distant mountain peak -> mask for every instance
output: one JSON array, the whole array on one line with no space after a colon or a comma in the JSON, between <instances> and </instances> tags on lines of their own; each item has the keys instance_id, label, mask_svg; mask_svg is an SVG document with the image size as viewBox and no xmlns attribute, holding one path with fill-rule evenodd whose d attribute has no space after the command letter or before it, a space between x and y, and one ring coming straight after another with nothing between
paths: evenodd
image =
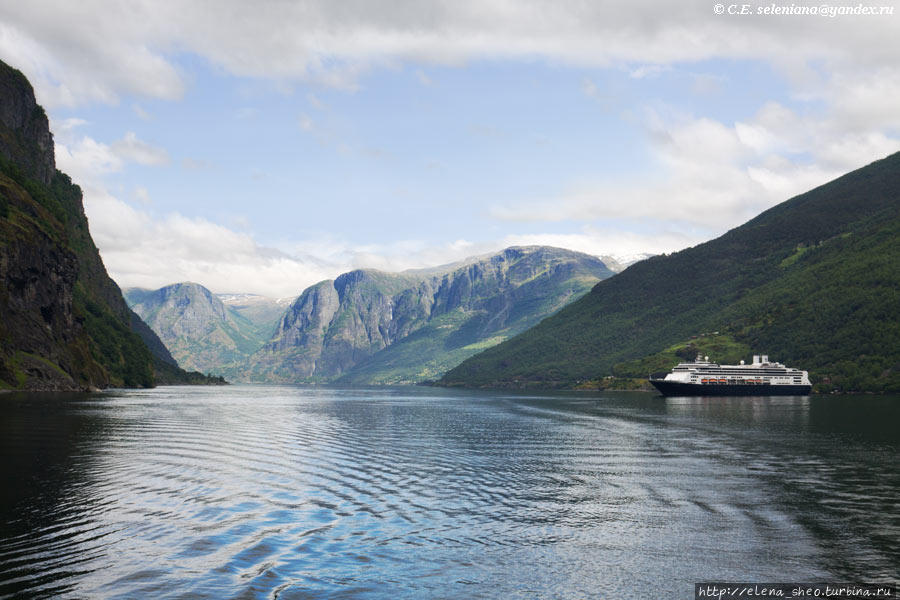
<instances>
[{"instance_id":1,"label":"distant mountain peak","mask_svg":"<svg viewBox=\"0 0 900 600\"><path fill-rule=\"evenodd\" d=\"M323 381L341 377L343 381L359 383L406 383L434 377L483 345L490 345L526 327L588 291L593 284L613 274L598 258L568 250L538 246L519 246L440 267L392 273L371 269L357 269L309 287L290 305L271 341L251 358L249 372L254 380L281 381Z\"/></svg>"},{"instance_id":2,"label":"distant mountain peak","mask_svg":"<svg viewBox=\"0 0 900 600\"><path fill-rule=\"evenodd\" d=\"M633 264L657 255L650 253L632 253L628 254L603 255L599 257L610 269L617 273L621 272Z\"/></svg>"},{"instance_id":3,"label":"distant mountain peak","mask_svg":"<svg viewBox=\"0 0 900 600\"><path fill-rule=\"evenodd\" d=\"M238 364L255 351L270 337L276 322L284 311L285 303L256 294L214 294L203 285L193 282L180 282L155 290L129 288L125 290L125 296L132 307L162 339L180 365L206 373L224 374L230 366Z\"/></svg>"}]
</instances>

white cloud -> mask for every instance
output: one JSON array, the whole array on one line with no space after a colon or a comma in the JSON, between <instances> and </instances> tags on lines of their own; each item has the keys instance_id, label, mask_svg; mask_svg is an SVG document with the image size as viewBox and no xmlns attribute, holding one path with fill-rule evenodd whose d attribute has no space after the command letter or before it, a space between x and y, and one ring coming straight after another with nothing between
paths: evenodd
<instances>
[{"instance_id":1,"label":"white cloud","mask_svg":"<svg viewBox=\"0 0 900 600\"><path fill-rule=\"evenodd\" d=\"M538 234L510 235L503 239L502 247L517 245L544 245L565 248L597 256L610 256L626 258L646 253L653 254L669 253L702 242L703 238L672 230L662 229L648 232L624 231L619 229L584 227L581 233L567 234Z\"/></svg>"},{"instance_id":2,"label":"white cloud","mask_svg":"<svg viewBox=\"0 0 900 600\"><path fill-rule=\"evenodd\" d=\"M454 263L473 257L496 252L511 246L541 245L565 248L596 256L611 255L625 259L647 253L655 254L674 251L701 242L704 238L665 228L642 233L584 226L580 233L563 233L513 234L491 241L478 241L459 239L444 243L436 243L416 239L398 240L390 243L357 245L331 235L313 237L301 242L294 241L283 244L280 249L288 255L315 258L323 272L332 272L329 278L352 269L369 268L390 272L427 268Z\"/></svg>"},{"instance_id":3,"label":"white cloud","mask_svg":"<svg viewBox=\"0 0 900 600\"><path fill-rule=\"evenodd\" d=\"M668 70L668 67L657 64L644 64L646 65L641 65L629 72L629 76L634 79L640 79L653 78Z\"/></svg>"},{"instance_id":4,"label":"white cloud","mask_svg":"<svg viewBox=\"0 0 900 600\"><path fill-rule=\"evenodd\" d=\"M108 3L102 0L45 0L41 2L5 2L0 7L0 56L21 67L37 85L42 102L51 106L95 102L116 102L123 93L174 100L184 94L186 77L176 68L173 56L192 52L233 74L284 81L312 81L353 90L357 76L371 67L407 62L423 65L456 65L480 59L542 59L570 64L598 66L625 65L636 76L650 75L670 64L716 58L751 58L771 61L798 85L816 81L810 61L824 61L829 71L851 73L861 64L891 68L896 61L898 41L892 17L850 18L741 18L715 15L710 5L693 2L668 10L649 0L610 2L550 2L546 0L443 0L396 3L310 1L298 3L253 3L240 0L219 0L213 10L205 1Z\"/></svg>"},{"instance_id":5,"label":"white cloud","mask_svg":"<svg viewBox=\"0 0 900 600\"><path fill-rule=\"evenodd\" d=\"M212 166L209 162L199 159L188 157L186 157L181 160L181 164L182 168L189 170L199 170L209 168Z\"/></svg>"},{"instance_id":6,"label":"white cloud","mask_svg":"<svg viewBox=\"0 0 900 600\"><path fill-rule=\"evenodd\" d=\"M291 256L277 250L261 246L249 235L197 218L190 218L174 213L158 219L119 200L100 187L85 186L85 211L88 216L92 235L100 251L107 269L120 286L155 289L178 281L196 281L216 292L248 292L277 297L296 296L308 285L337 274L339 267L329 268L316 259Z\"/></svg>"},{"instance_id":7,"label":"white cloud","mask_svg":"<svg viewBox=\"0 0 900 600\"><path fill-rule=\"evenodd\" d=\"M138 104L134 103L132 107L133 112L142 120L149 120L152 118L150 114Z\"/></svg>"},{"instance_id":8,"label":"white cloud","mask_svg":"<svg viewBox=\"0 0 900 600\"><path fill-rule=\"evenodd\" d=\"M103 175L120 171L128 161L144 165L154 166L169 164L169 155L164 149L153 146L137 138L133 132L128 132L123 138L108 145L97 141L88 136L77 137L74 130L85 121L78 119L67 119L56 131L55 150L57 167L71 176L76 182L96 185Z\"/></svg>"},{"instance_id":9,"label":"white cloud","mask_svg":"<svg viewBox=\"0 0 900 600\"><path fill-rule=\"evenodd\" d=\"M0 5L0 56L24 71L37 89L39 102L49 107L79 105L88 102L116 103L123 92L165 99L177 99L184 93L184 82L177 70L157 49L152 49L154 36L149 30L162 24L141 15L142 9L131 12L124 6L115 7L98 2L69 3L65 2L7 2ZM139 38L129 38L134 33Z\"/></svg>"},{"instance_id":10,"label":"white cloud","mask_svg":"<svg viewBox=\"0 0 900 600\"><path fill-rule=\"evenodd\" d=\"M97 182L131 162L146 165L168 164L169 153L129 134L110 145L75 133L84 122L74 118L55 124L58 166L85 186L93 229L112 271L121 275L125 286L141 280L162 286L159 275L201 281L220 291L230 291L218 284L245 280L263 294L357 266L377 266L392 270L447 262L514 243L547 243L603 254L621 248L652 252L673 250L747 219L766 207L898 149L900 80L895 16L866 18L735 18L715 15L710 4L690 3L667 9L650 0L611 2L551 2L547 0L443 0L397 3L319 0L291 3L254 3L241 0L219 0L213 9L204 1L111 3L103 0L0 2L0 57L23 71L36 86L39 101L50 107L118 102L122 95L173 100L182 97L189 78L177 67L176 58L190 53L233 75L269 79L289 89L293 82L306 81L353 91L361 74L372 68L410 63L423 85L430 81L423 70L433 65L455 66L478 60L541 60L569 65L622 68L638 79L657 75L674 65L709 59L748 59L767 62L787 79L793 96L817 108L803 114L771 101L751 118L728 123L702 115L648 113L645 118L648 140L659 170L638 180L576 181L554 197L491 207L491 215L506 220L587 221L580 233L509 236L494 244L459 241L443 245L418 240L363 247L332 239L329 254L274 252L259 245L251 238L206 221L171 215L158 221L112 197ZM639 219L657 228L645 233L614 233L595 224ZM592 80L583 80L583 93L607 105L610 100ZM698 75L694 82L697 93L713 93L720 81ZM318 118L317 140L348 152L329 136L326 122ZM314 129L313 120L304 113L297 122L302 130ZM501 131L476 126L476 135L503 135ZM311 93L306 100L315 111L326 107ZM186 169L204 165L199 161L184 159ZM252 109L238 112L237 118L253 116Z\"/></svg>"},{"instance_id":11,"label":"white cloud","mask_svg":"<svg viewBox=\"0 0 900 600\"><path fill-rule=\"evenodd\" d=\"M127 132L122 140L118 140L111 145L111 150L124 159L130 161L143 165L154 166L169 164L169 156L166 150L152 145L138 139L134 132Z\"/></svg>"},{"instance_id":12,"label":"white cloud","mask_svg":"<svg viewBox=\"0 0 900 600\"><path fill-rule=\"evenodd\" d=\"M137 186L134 191L135 198L142 204L147 205L152 204L152 200L149 195L149 191L145 187Z\"/></svg>"},{"instance_id":13,"label":"white cloud","mask_svg":"<svg viewBox=\"0 0 900 600\"><path fill-rule=\"evenodd\" d=\"M421 69L417 69L415 73L416 77L420 84L426 87L432 87L434 84L433 80Z\"/></svg>"},{"instance_id":14,"label":"white cloud","mask_svg":"<svg viewBox=\"0 0 900 600\"><path fill-rule=\"evenodd\" d=\"M310 92L306 96L308 103L314 108L318 110L324 110L328 107L314 94Z\"/></svg>"},{"instance_id":15,"label":"white cloud","mask_svg":"<svg viewBox=\"0 0 900 600\"><path fill-rule=\"evenodd\" d=\"M109 146L86 136L67 145L61 140L62 136L58 136L55 146L56 162L58 168L72 177L77 182L89 182L106 173L119 171L122 167L123 161Z\"/></svg>"},{"instance_id":16,"label":"white cloud","mask_svg":"<svg viewBox=\"0 0 900 600\"><path fill-rule=\"evenodd\" d=\"M337 237L325 235L282 244L280 248L261 246L252 236L200 218L191 218L175 213L157 218L120 200L101 187L89 185L84 187L86 209L92 234L110 274L120 286L155 289L178 281L195 281L218 293L255 293L277 298L297 296L309 285L354 269L371 268L392 272L449 264L474 256L497 251L508 246L542 244L569 248L597 255L615 252L618 256L647 251L667 251L694 241L674 234L645 236L586 228L582 234L508 236L501 240L478 242L460 239L447 243L434 243L423 240L399 240L385 244L354 244ZM139 197L147 190L138 189L135 194Z\"/></svg>"},{"instance_id":17,"label":"white cloud","mask_svg":"<svg viewBox=\"0 0 900 600\"><path fill-rule=\"evenodd\" d=\"M846 114L849 109L842 107L843 90L828 88L821 93L827 108L807 114L798 113L775 102L768 102L749 120L727 124L708 118L650 112L645 117L647 137L658 167L657 173L634 180L606 180L576 184L556 196L490 207L490 215L507 221L599 221L639 219L645 222L666 221L687 230L700 228L708 238L743 222L767 208L898 150L900 135L882 126L898 118L892 113L879 119L862 110L855 120ZM879 98L871 106L880 107L880 93L871 92L872 86L886 93L885 85L864 79L846 87L852 96Z\"/></svg>"},{"instance_id":18,"label":"white cloud","mask_svg":"<svg viewBox=\"0 0 900 600\"><path fill-rule=\"evenodd\" d=\"M726 82L725 78L721 76L713 75L702 73L696 73L692 75L693 82L691 88L694 93L700 95L710 95L721 91L723 86Z\"/></svg>"},{"instance_id":19,"label":"white cloud","mask_svg":"<svg viewBox=\"0 0 900 600\"><path fill-rule=\"evenodd\" d=\"M321 266L330 268L332 273L329 277L354 269L369 268L392 272L397 272L409 269L425 268L458 261L468 257L502 248L501 242L477 243L462 239L446 243L436 243L418 239L397 240L389 243L356 244L335 235L318 235L301 241L291 240L278 246L286 254L294 256L314 257Z\"/></svg>"},{"instance_id":20,"label":"white cloud","mask_svg":"<svg viewBox=\"0 0 900 600\"><path fill-rule=\"evenodd\" d=\"M77 128L87 124L86 120L79 118L67 118L60 121L56 120L52 120L50 126L51 130L58 137L62 136L65 137L73 135L73 131Z\"/></svg>"},{"instance_id":21,"label":"white cloud","mask_svg":"<svg viewBox=\"0 0 900 600\"><path fill-rule=\"evenodd\" d=\"M599 90L596 84L592 80L588 78L584 78L582 82L582 90L584 94L590 97L595 98L601 98Z\"/></svg>"}]
</instances>

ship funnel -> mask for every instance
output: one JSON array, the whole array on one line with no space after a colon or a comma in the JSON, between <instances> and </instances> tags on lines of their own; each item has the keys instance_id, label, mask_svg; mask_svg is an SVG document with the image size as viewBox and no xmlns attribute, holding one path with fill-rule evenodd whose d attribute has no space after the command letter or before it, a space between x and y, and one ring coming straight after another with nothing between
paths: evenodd
<instances>
[{"instance_id":1,"label":"ship funnel","mask_svg":"<svg viewBox=\"0 0 900 600\"><path fill-rule=\"evenodd\" d=\"M761 359L762 361L762 363L767 363L769 362L768 355L762 355Z\"/></svg>"},{"instance_id":2,"label":"ship funnel","mask_svg":"<svg viewBox=\"0 0 900 600\"><path fill-rule=\"evenodd\" d=\"M753 355L753 365L757 365L760 364L760 356L758 355Z\"/></svg>"}]
</instances>

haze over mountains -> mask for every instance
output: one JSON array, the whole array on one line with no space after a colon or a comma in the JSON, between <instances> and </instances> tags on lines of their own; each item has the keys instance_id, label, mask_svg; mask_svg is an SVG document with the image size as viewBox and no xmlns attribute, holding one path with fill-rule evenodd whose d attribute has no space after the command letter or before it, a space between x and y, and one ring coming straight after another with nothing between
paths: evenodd
<instances>
[{"instance_id":1,"label":"haze over mountains","mask_svg":"<svg viewBox=\"0 0 900 600\"><path fill-rule=\"evenodd\" d=\"M356 270L307 288L286 310L257 298L254 303L228 296L230 306L198 284L178 284L154 291L127 289L129 302L167 344L181 365L227 376L230 380L279 382L412 383L436 377L465 358L522 331L587 292L595 283L614 274L600 259L577 252L547 247L517 247L447 266L389 274L374 270ZM277 326L272 318L278 312Z\"/></svg>"}]
</instances>

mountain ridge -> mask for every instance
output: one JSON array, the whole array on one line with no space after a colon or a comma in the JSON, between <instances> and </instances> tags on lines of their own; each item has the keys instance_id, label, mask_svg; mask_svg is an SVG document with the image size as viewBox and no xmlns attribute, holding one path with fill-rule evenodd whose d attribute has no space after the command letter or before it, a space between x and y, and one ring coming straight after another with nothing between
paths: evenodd
<instances>
[{"instance_id":1,"label":"mountain ridge","mask_svg":"<svg viewBox=\"0 0 900 600\"><path fill-rule=\"evenodd\" d=\"M596 285L589 294L523 334L467 360L446 374L441 383L447 385L514 387L523 385L573 387L584 381L611 375L616 364L645 357L706 331L720 330L783 362L810 369L821 391L859 389L877 391L897 388L900 359L900 296L900 253L895 242L900 211L900 156L899 152L779 204L715 239L670 255L652 257L632 265L617 276ZM860 379L853 374L861 370L874 372ZM878 339L881 349L875 348L866 337ZM873 329L871 334L862 335L859 329Z\"/></svg>"},{"instance_id":2,"label":"mountain ridge","mask_svg":"<svg viewBox=\"0 0 900 600\"><path fill-rule=\"evenodd\" d=\"M438 267L393 273L372 269L357 269L309 286L289 305L247 294L213 294L198 284L185 282L154 290L127 288L124 293L130 305L158 334L181 365L241 380L289 383L412 383L433 378L471 354L524 329L587 291L596 282L613 274L598 258L569 250L539 246L515 247ZM255 334L245 325L257 318ZM241 335L259 345L241 344Z\"/></svg>"},{"instance_id":3,"label":"mountain ridge","mask_svg":"<svg viewBox=\"0 0 900 600\"><path fill-rule=\"evenodd\" d=\"M123 292L129 305L154 331L164 343L181 367L207 373L221 373L234 364L242 361L261 346L274 326L274 320L261 301L252 307L239 303L229 306L221 298L200 284L192 282L180 282L154 290L128 288ZM241 312L250 314L250 318Z\"/></svg>"},{"instance_id":4,"label":"mountain ridge","mask_svg":"<svg viewBox=\"0 0 900 600\"><path fill-rule=\"evenodd\" d=\"M474 352L471 343L487 343L488 339L509 335L508 328L517 331L588 290L593 283L613 274L598 258L574 251L540 246L515 247L439 267L390 273L372 269L358 269L308 287L288 309L271 341L252 357L248 368L250 380L358 383L411 383L439 375L454 361ZM531 290L539 292L530 301L514 291L529 285ZM416 351L406 356L403 344L418 342ZM353 373L358 365L365 365L367 374Z\"/></svg>"}]
</instances>

